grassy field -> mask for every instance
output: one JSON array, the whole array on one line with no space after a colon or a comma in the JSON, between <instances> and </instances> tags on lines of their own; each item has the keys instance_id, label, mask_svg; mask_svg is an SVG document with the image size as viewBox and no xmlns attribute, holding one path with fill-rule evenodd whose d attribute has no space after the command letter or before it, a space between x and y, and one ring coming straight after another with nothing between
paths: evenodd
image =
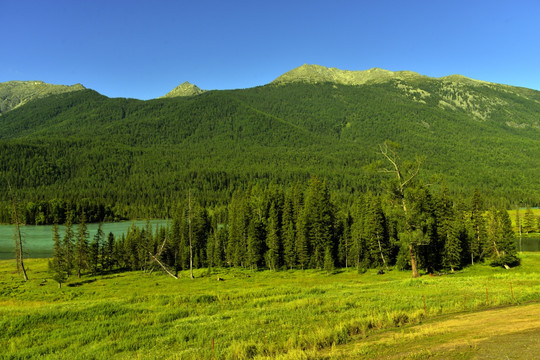
<instances>
[{"instance_id":1,"label":"grassy field","mask_svg":"<svg viewBox=\"0 0 540 360\"><path fill-rule=\"evenodd\" d=\"M508 210L508 213L512 222L512 225L517 231L516 226L517 228L516 221L516 211L515 209L513 210ZM533 208L531 209L533 214L536 219L540 218L540 208ZM519 211L520 218L523 222L523 220L526 210L525 208L521 208Z\"/></svg>"},{"instance_id":2,"label":"grassy field","mask_svg":"<svg viewBox=\"0 0 540 360\"><path fill-rule=\"evenodd\" d=\"M190 280L185 272L178 281L157 271L151 274L139 272L120 273L97 277L72 278L60 290L54 281L48 280L47 261L42 259L28 260L30 281L26 283L16 274L14 261L0 261L0 340L0 358L133 359L257 359L276 358L280 359L401 358L427 358L443 350L446 343L458 350L463 344L465 351L454 351L453 358L470 358L485 346L481 341L504 333L487 330L501 327L490 323L490 319L499 319L499 324L507 324L519 314L540 312L534 301L540 300L540 253L523 253L521 267L508 270L479 265L454 274L413 279L408 272L390 271L383 275L377 275L375 270L362 274L349 270L329 274L319 271L284 271L280 272L225 269L195 271L196 279ZM538 326L531 328L524 319L520 331L511 333L538 336ZM478 340L473 351L465 349L473 332ZM466 316L479 316L481 326L475 329L465 326L476 322ZM457 319L464 319L459 326L449 324ZM483 319L480 314L494 314Z\"/></svg>"}]
</instances>

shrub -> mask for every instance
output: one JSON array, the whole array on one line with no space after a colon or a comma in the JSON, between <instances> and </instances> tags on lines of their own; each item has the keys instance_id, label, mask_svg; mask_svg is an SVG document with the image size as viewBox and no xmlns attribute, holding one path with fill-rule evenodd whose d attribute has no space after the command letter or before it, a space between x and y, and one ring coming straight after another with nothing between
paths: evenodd
<instances>
[{"instance_id":1,"label":"shrub","mask_svg":"<svg viewBox=\"0 0 540 360\"><path fill-rule=\"evenodd\" d=\"M490 264L493 267L503 267L506 265L510 267L512 267L519 266L521 261L520 258L515 255L506 254L493 260Z\"/></svg>"}]
</instances>

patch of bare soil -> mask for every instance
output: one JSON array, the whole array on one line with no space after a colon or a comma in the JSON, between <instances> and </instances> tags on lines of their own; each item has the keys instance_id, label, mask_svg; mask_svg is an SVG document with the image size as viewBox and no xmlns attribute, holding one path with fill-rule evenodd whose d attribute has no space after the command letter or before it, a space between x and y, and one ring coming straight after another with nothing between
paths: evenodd
<instances>
[{"instance_id":1,"label":"patch of bare soil","mask_svg":"<svg viewBox=\"0 0 540 360\"><path fill-rule=\"evenodd\" d=\"M450 315L431 319L422 324L378 333L348 344L330 349L324 357L332 359L540 359L540 304L535 303L526 305L500 308L471 313Z\"/></svg>"}]
</instances>

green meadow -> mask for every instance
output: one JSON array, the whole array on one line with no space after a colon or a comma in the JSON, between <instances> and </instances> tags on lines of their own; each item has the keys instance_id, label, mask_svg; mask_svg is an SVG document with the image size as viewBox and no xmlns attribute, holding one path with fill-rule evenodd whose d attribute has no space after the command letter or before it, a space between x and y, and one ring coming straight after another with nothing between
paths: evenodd
<instances>
[{"instance_id":1,"label":"green meadow","mask_svg":"<svg viewBox=\"0 0 540 360\"><path fill-rule=\"evenodd\" d=\"M372 351L364 347L357 357L375 358L401 343L390 332L428 324L437 327L438 320L457 314L471 314L509 306L513 309L523 308L540 299L540 253L522 253L522 266L508 270L478 264L455 273L412 279L409 272L390 270L380 276L375 269L360 275L355 269L343 269L330 274L320 270L268 271L253 271L241 269L200 269L195 271L195 279L191 280L185 271L177 281L157 270L151 273L137 272L114 273L101 276L70 277L61 289L49 276L46 258L26 260L30 281L25 283L17 273L14 259L0 262L0 359L37 358L100 359L286 359L346 358L348 347L378 337L386 338ZM341 349L335 357L332 349Z\"/></svg>"}]
</instances>

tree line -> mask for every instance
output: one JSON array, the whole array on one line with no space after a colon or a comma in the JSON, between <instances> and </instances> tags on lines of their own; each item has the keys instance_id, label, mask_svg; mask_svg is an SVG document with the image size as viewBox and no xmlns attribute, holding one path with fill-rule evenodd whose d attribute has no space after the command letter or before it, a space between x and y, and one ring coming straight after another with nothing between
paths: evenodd
<instances>
[{"instance_id":1,"label":"tree line","mask_svg":"<svg viewBox=\"0 0 540 360\"><path fill-rule=\"evenodd\" d=\"M354 267L361 273L372 267L383 271L391 267L401 269L427 273L453 271L478 262L489 261L496 266L514 266L519 264L514 233L508 212L502 208L485 209L480 192L476 190L469 199L451 199L444 184L436 194L418 181L411 182L400 193L395 182L388 185L389 191L382 194L367 192L358 196L351 204L338 203L333 199L325 181L313 176L307 183L298 183L288 188L272 184L264 187L256 185L235 191L227 205L204 207L195 199L190 198L175 204L169 224L152 230L150 223L143 227L131 226L125 235L116 239L112 233L105 235L101 229L90 240L86 227L86 217L83 211L74 227L72 212L68 213L65 224L66 230L63 238L54 230L55 254L50 266L60 283L67 275L96 274L118 269L152 271L161 267L176 277L180 271L196 268L235 267L278 270L293 269L325 269L330 272L336 267Z\"/></svg>"}]
</instances>

